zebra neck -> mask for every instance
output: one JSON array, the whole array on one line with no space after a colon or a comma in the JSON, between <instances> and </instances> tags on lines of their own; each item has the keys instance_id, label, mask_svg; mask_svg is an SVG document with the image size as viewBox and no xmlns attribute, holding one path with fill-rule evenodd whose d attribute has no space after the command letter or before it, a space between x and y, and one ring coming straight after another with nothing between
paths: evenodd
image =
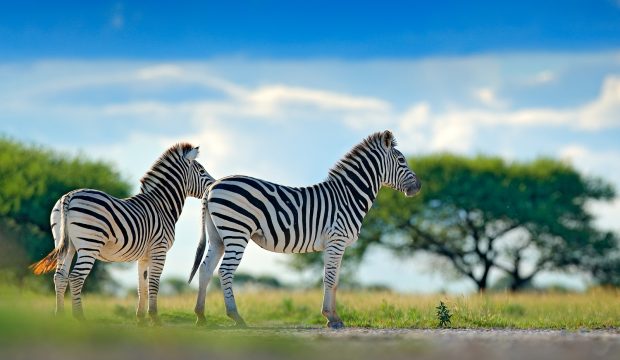
<instances>
[{"instance_id":1,"label":"zebra neck","mask_svg":"<svg viewBox=\"0 0 620 360\"><path fill-rule=\"evenodd\" d=\"M159 184L150 184L151 186L147 186L143 188L143 193L151 199L164 214L169 215L172 220L176 222L180 216L183 208L186 196L185 191L181 186L175 186L171 183L165 184L157 183Z\"/></svg>"},{"instance_id":2,"label":"zebra neck","mask_svg":"<svg viewBox=\"0 0 620 360\"><path fill-rule=\"evenodd\" d=\"M347 196L343 198L345 205L352 202L362 213L362 218L368 212L378 193L381 186L381 174L383 170L381 164L382 155L378 150L363 143L352 150L341 159L330 171L327 181L332 181L336 184L341 184L342 189Z\"/></svg>"},{"instance_id":3,"label":"zebra neck","mask_svg":"<svg viewBox=\"0 0 620 360\"><path fill-rule=\"evenodd\" d=\"M342 169L333 174L328 181L332 181L338 190L339 196L339 205L355 209L361 221L370 209L378 193L380 186L380 180L370 173L362 174L350 171L346 171L346 169Z\"/></svg>"}]
</instances>

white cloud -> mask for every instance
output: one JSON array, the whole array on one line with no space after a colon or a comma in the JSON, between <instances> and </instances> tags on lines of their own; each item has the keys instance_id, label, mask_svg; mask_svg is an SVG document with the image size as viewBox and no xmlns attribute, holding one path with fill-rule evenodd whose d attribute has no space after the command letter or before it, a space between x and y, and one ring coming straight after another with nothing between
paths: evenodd
<instances>
[{"instance_id":1,"label":"white cloud","mask_svg":"<svg viewBox=\"0 0 620 360\"><path fill-rule=\"evenodd\" d=\"M412 107L398 118L399 127L405 135L409 137L406 141L418 144L424 143L423 139L428 139L428 150L445 150L461 152L467 152L472 150L476 135L480 130L502 126L510 126L515 128L560 127L593 132L609 128L615 128L620 127L620 77L612 75L605 77L599 96L593 100L579 107L561 109L555 108L528 108L509 110L501 110L470 108L456 108L443 112L432 113L428 105ZM495 95L482 88L480 96L490 103L495 102Z\"/></svg>"},{"instance_id":2,"label":"white cloud","mask_svg":"<svg viewBox=\"0 0 620 360\"><path fill-rule=\"evenodd\" d=\"M457 114L445 116L434 119L432 131L432 141L428 150L437 151L442 151L465 152L471 150L475 134L475 123L463 118Z\"/></svg>"},{"instance_id":3,"label":"white cloud","mask_svg":"<svg viewBox=\"0 0 620 360\"><path fill-rule=\"evenodd\" d=\"M487 87L482 88L478 88L473 90L471 95L481 103L486 106L494 108L501 108L506 106L507 102L498 98L495 90Z\"/></svg>"},{"instance_id":4,"label":"white cloud","mask_svg":"<svg viewBox=\"0 0 620 360\"><path fill-rule=\"evenodd\" d=\"M273 105L291 103L296 103L311 104L323 109L346 110L359 110L382 111L389 110L390 106L386 101L374 98L354 96L347 94L338 93L320 90L286 86L282 85L272 85L259 88L251 93L247 99L252 102Z\"/></svg>"},{"instance_id":5,"label":"white cloud","mask_svg":"<svg viewBox=\"0 0 620 360\"><path fill-rule=\"evenodd\" d=\"M606 128L620 126L620 76L609 76L605 78L600 97L594 101L581 108L579 112L579 124L583 129L590 130L600 130Z\"/></svg>"},{"instance_id":6,"label":"white cloud","mask_svg":"<svg viewBox=\"0 0 620 360\"><path fill-rule=\"evenodd\" d=\"M430 105L425 102L421 102L414 105L405 110L403 114L396 120L396 137L400 148L405 152L410 153L428 148L430 143L430 130L432 125L430 115Z\"/></svg>"},{"instance_id":7,"label":"white cloud","mask_svg":"<svg viewBox=\"0 0 620 360\"><path fill-rule=\"evenodd\" d=\"M494 111L474 109L457 110L444 115L450 117L457 116L473 124L488 126L502 125L525 126L562 126L575 129L593 131L620 126L620 77L611 75L606 77L602 86L600 94L596 99L579 107L562 109L552 108L526 108L509 111Z\"/></svg>"},{"instance_id":8,"label":"white cloud","mask_svg":"<svg viewBox=\"0 0 620 360\"><path fill-rule=\"evenodd\" d=\"M152 80L162 78L179 78L184 74L183 70L180 66L171 64L160 64L162 65L157 65L145 67L138 70L136 74L136 77L141 80Z\"/></svg>"},{"instance_id":9,"label":"white cloud","mask_svg":"<svg viewBox=\"0 0 620 360\"><path fill-rule=\"evenodd\" d=\"M578 144L568 144L559 150L558 155L560 158L570 162L578 168L586 173L591 175L602 176L607 179L620 184L620 151L616 150L598 151L593 150L584 145Z\"/></svg>"},{"instance_id":10,"label":"white cloud","mask_svg":"<svg viewBox=\"0 0 620 360\"><path fill-rule=\"evenodd\" d=\"M572 163L576 161L583 162L584 159L589 158L591 154L589 150L583 146L574 144L572 144L562 148L559 152L560 158L564 160Z\"/></svg>"},{"instance_id":11,"label":"white cloud","mask_svg":"<svg viewBox=\"0 0 620 360\"><path fill-rule=\"evenodd\" d=\"M558 154L560 158L570 162L578 169L588 175L600 177L610 182L616 187L616 191L620 191L620 151L615 150L607 151L594 151L583 145L575 144L565 146L561 149ZM620 197L611 202L596 201L589 204L589 208L596 217L598 225L605 229L620 231Z\"/></svg>"}]
</instances>

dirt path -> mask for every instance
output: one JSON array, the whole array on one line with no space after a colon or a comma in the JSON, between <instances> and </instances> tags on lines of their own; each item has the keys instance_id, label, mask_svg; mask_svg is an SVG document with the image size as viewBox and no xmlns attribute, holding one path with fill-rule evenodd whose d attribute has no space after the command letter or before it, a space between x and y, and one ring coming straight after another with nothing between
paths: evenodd
<instances>
[{"instance_id":1,"label":"dirt path","mask_svg":"<svg viewBox=\"0 0 620 360\"><path fill-rule=\"evenodd\" d=\"M361 350L367 358L404 359L431 359L440 358L466 360L495 359L561 359L565 360L580 359L609 359L620 360L620 329L567 331L563 330L523 330L501 329L379 329L351 328L336 330L312 328L308 329L249 330L253 332L277 333L297 336L318 342L345 344L351 348Z\"/></svg>"},{"instance_id":2,"label":"dirt path","mask_svg":"<svg viewBox=\"0 0 620 360\"><path fill-rule=\"evenodd\" d=\"M350 328L339 330L332 330L324 328L260 328L242 329L221 328L217 329L203 329L204 333L188 343L174 341L160 344L127 342L123 344L96 346L37 345L0 348L0 360L27 359L71 360L75 359L102 360L130 358L155 360L176 359L202 360L223 359L244 359L261 360L284 359L341 360L354 359L358 360L375 359L395 360L406 359L448 359L471 360L496 359L509 360L535 359L590 360L607 359L620 360L620 329L585 331L546 330L466 329L425 330L411 329L380 329ZM205 340L213 336L229 340L219 346L195 346L204 334ZM297 341L289 341L290 337Z\"/></svg>"}]
</instances>

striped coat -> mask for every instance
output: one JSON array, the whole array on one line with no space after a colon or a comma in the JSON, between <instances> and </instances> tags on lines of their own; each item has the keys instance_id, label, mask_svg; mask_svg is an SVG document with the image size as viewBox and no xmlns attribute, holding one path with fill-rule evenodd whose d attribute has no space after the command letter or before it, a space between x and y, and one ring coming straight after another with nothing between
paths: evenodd
<instances>
[{"instance_id":1,"label":"striped coat","mask_svg":"<svg viewBox=\"0 0 620 360\"><path fill-rule=\"evenodd\" d=\"M64 310L64 294L68 283L71 289L73 313L77 318L83 318L81 299L82 287L96 260L111 262L121 262L138 261L139 283L139 300L137 315L140 321L145 318L147 292L149 300L148 311L153 320L157 322L157 295L160 277L167 253L174 241L175 224L181 213L186 197L200 197L214 180L196 160L199 149L185 142L171 147L159 158L141 180L140 193L127 199L119 199L98 190L82 189L71 191L59 199L51 213L51 225L56 248L45 258L32 266L36 275L55 270L54 279L56 290L56 313ZM70 264L75 253L78 257L73 268L69 271Z\"/></svg>"},{"instance_id":2,"label":"striped coat","mask_svg":"<svg viewBox=\"0 0 620 360\"><path fill-rule=\"evenodd\" d=\"M325 271L324 276L325 294L323 310L330 327L341 327L342 323L335 310L335 293L342 256L346 247L357 240L363 220L373 203L380 188L385 185L412 196L420 190L420 183L416 175L409 169L403 156L395 147L395 141L390 131L371 135L354 148L330 170L327 180L309 187L297 188L280 185L246 176L231 176L215 181L203 199L203 218L205 225L190 279L200 265L199 293L195 310L199 323L204 322L204 303L206 288L216 264L223 258L219 270L228 315L240 325L245 324L237 310L232 287L233 276L250 239L266 250L283 253L325 252ZM201 262L206 244L205 228L209 236L209 247L205 260Z\"/></svg>"}]
</instances>

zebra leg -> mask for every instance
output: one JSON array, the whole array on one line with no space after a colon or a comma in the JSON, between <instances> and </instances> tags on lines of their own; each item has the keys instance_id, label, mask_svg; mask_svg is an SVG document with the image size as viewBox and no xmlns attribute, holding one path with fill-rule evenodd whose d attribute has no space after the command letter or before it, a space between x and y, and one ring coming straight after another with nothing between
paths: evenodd
<instances>
[{"instance_id":1,"label":"zebra leg","mask_svg":"<svg viewBox=\"0 0 620 360\"><path fill-rule=\"evenodd\" d=\"M139 259L138 262L138 304L136 312L137 321L139 325L143 325L145 321L147 305L148 291L147 283L148 275L148 259Z\"/></svg>"},{"instance_id":2,"label":"zebra leg","mask_svg":"<svg viewBox=\"0 0 620 360\"><path fill-rule=\"evenodd\" d=\"M155 325L161 325L161 321L159 320L157 308L157 299L159 288L161 274L165 263L166 253L165 252L155 255L151 254L148 265L148 270L149 292L148 290L149 302L148 313L151 319L151 322Z\"/></svg>"},{"instance_id":3,"label":"zebra leg","mask_svg":"<svg viewBox=\"0 0 620 360\"><path fill-rule=\"evenodd\" d=\"M70 244L64 258L59 260L54 276L54 280L56 296L56 303L55 314L60 315L64 314L64 298L67 286L69 282L69 270L73 257L75 254L75 248Z\"/></svg>"},{"instance_id":4,"label":"zebra leg","mask_svg":"<svg viewBox=\"0 0 620 360\"><path fill-rule=\"evenodd\" d=\"M243 244L235 243L226 244L224 257L220 266L219 271L220 280L226 308L227 316L234 320L238 327L244 327L246 326L245 322L239 314L237 308L232 287L233 283L234 273L240 262L244 252L247 241Z\"/></svg>"},{"instance_id":5,"label":"zebra leg","mask_svg":"<svg viewBox=\"0 0 620 360\"><path fill-rule=\"evenodd\" d=\"M339 244L335 244L331 243L325 250L324 255L324 298L323 302L322 313L328 320L327 326L336 329L344 327L344 325L341 319L336 312L336 292L338 285L339 275L344 248Z\"/></svg>"},{"instance_id":6,"label":"zebra leg","mask_svg":"<svg viewBox=\"0 0 620 360\"><path fill-rule=\"evenodd\" d=\"M211 280L214 271L224 252L224 246L222 241L217 232L213 233L209 231L209 248L206 256L199 269L199 289L195 309L195 313L197 317L196 325L204 325L206 322L205 313L205 304L207 288Z\"/></svg>"},{"instance_id":7,"label":"zebra leg","mask_svg":"<svg viewBox=\"0 0 620 360\"><path fill-rule=\"evenodd\" d=\"M75 318L79 320L84 320L81 298L81 293L85 280L93 268L96 256L100 250L89 250L79 249L77 252L77 260L69 276L69 283L72 296L72 311Z\"/></svg>"}]
</instances>

